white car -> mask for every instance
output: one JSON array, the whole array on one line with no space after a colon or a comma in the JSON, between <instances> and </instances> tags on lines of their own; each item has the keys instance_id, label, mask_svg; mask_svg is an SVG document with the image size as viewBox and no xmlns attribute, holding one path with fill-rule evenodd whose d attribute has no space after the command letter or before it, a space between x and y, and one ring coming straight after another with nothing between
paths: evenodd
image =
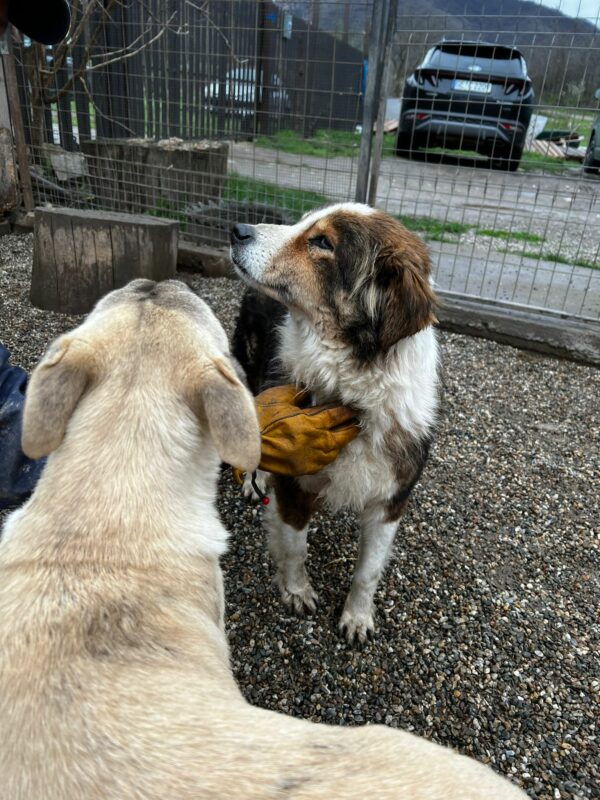
<instances>
[{"instance_id":1,"label":"white car","mask_svg":"<svg viewBox=\"0 0 600 800\"><path fill-rule=\"evenodd\" d=\"M269 92L269 111L290 111L289 95L282 87L280 77L275 74L271 76L270 81L271 85L263 86L262 84L258 86L258 103L257 98L257 72L255 67L240 67L226 73L224 81L213 81L204 88L204 99L209 108L216 110L220 102L223 102L228 113L239 113L245 115L253 112L256 106L262 102L264 92Z\"/></svg>"}]
</instances>

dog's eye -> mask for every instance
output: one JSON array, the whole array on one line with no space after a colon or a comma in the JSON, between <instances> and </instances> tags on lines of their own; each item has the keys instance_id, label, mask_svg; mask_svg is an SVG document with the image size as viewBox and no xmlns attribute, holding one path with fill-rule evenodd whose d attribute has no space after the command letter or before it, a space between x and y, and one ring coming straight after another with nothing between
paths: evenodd
<instances>
[{"instance_id":1,"label":"dog's eye","mask_svg":"<svg viewBox=\"0 0 600 800\"><path fill-rule=\"evenodd\" d=\"M323 250L332 251L334 249L332 245L327 238L323 235L319 235L310 239L309 242L311 245Z\"/></svg>"}]
</instances>

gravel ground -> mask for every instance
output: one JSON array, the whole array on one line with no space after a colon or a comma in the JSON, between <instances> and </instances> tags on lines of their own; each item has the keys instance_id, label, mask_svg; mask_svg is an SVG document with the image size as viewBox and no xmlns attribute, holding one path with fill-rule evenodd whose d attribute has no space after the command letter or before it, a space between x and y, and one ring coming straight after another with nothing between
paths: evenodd
<instances>
[{"instance_id":1,"label":"gravel ground","mask_svg":"<svg viewBox=\"0 0 600 800\"><path fill-rule=\"evenodd\" d=\"M246 506L228 476L222 478L219 506L233 538L224 564L227 596L227 621L234 671L249 702L305 718L337 724L382 723L411 730L488 762L523 786L532 798L600 798L600 752L597 725L600 714L599 622L600 458L600 372L477 339L442 333L445 390L444 413L433 455L398 535L393 558L377 595L378 627L377 639L360 650L350 648L337 636L336 623L350 580L356 549L356 521L349 513L315 518L308 565L322 602L314 618L289 618L271 585L272 573L260 526L261 511ZM30 370L50 340L78 320L33 309L28 301L31 237L0 237L0 340L13 350L13 362ZM212 306L230 332L241 292L236 281L189 278L185 278Z\"/></svg>"}]
</instances>

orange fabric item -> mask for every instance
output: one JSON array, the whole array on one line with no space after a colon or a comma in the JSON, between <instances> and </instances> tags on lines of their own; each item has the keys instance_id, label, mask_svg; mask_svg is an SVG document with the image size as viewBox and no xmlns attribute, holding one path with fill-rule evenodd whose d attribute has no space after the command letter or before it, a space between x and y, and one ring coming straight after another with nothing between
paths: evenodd
<instances>
[{"instance_id":1,"label":"orange fabric item","mask_svg":"<svg viewBox=\"0 0 600 800\"><path fill-rule=\"evenodd\" d=\"M342 449L359 434L356 412L348 407L331 404L301 407L309 398L309 392L291 384L267 389L254 398L262 441L262 455L259 468L272 473L289 476L311 475L318 472L334 460ZM234 470L234 477L239 480L239 471Z\"/></svg>"}]
</instances>

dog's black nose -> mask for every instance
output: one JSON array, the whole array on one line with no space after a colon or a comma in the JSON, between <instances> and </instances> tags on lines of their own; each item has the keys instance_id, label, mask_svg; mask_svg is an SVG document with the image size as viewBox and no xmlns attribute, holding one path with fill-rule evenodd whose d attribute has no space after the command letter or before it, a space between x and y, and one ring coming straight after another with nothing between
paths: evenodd
<instances>
[{"instance_id":1,"label":"dog's black nose","mask_svg":"<svg viewBox=\"0 0 600 800\"><path fill-rule=\"evenodd\" d=\"M255 239L255 231L253 226L244 224L237 224L232 227L230 238L232 244L247 244Z\"/></svg>"}]
</instances>

